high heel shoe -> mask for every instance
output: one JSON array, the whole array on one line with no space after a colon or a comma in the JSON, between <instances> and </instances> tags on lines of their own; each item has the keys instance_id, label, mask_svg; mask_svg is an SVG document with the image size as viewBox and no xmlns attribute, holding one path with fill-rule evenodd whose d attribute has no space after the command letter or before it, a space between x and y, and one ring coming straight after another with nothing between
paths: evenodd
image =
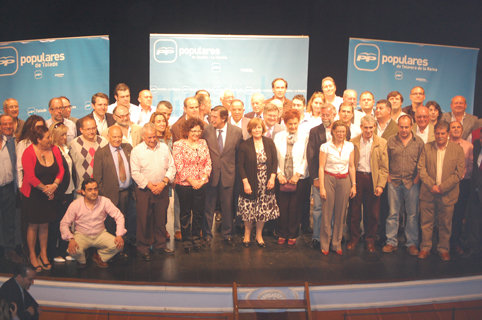
<instances>
[{"instance_id":1,"label":"high heel shoe","mask_svg":"<svg viewBox=\"0 0 482 320\"><path fill-rule=\"evenodd\" d=\"M250 241L244 242L246 241L243 241L243 245L245 248L249 248L250 246Z\"/></svg>"},{"instance_id":2,"label":"high heel shoe","mask_svg":"<svg viewBox=\"0 0 482 320\"><path fill-rule=\"evenodd\" d=\"M37 258L38 262L39 260L40 266L43 270L47 271L51 270L52 266L51 266L50 262L46 263L43 261L41 256L39 255Z\"/></svg>"},{"instance_id":3,"label":"high heel shoe","mask_svg":"<svg viewBox=\"0 0 482 320\"><path fill-rule=\"evenodd\" d=\"M256 240L256 242L258 246L258 247L262 248L266 248L266 244L263 242L258 242L258 240Z\"/></svg>"}]
</instances>

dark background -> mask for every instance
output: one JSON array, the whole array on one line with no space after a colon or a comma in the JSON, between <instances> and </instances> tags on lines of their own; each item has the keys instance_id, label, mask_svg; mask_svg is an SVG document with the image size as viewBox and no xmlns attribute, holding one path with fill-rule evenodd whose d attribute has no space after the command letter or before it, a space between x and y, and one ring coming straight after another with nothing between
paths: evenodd
<instances>
[{"instance_id":1,"label":"dark background","mask_svg":"<svg viewBox=\"0 0 482 320\"><path fill-rule=\"evenodd\" d=\"M137 105L137 92L149 86L149 33L272 35L308 35L310 40L308 86L308 95L320 88L320 81L325 76L331 75L337 82L337 94L341 95L346 85L348 38L353 37L482 48L482 0L439 1L427 0L414 1L374 0L354 1L340 0L336 1L316 0L263 0L253 1L211 0L194 0L86 1L55 0L43 1L0 0L0 41L26 40L43 38L100 35L110 35L110 97L116 83L125 82L131 87L131 101ZM482 59L479 52L478 62L474 114L482 117Z\"/></svg>"}]
</instances>

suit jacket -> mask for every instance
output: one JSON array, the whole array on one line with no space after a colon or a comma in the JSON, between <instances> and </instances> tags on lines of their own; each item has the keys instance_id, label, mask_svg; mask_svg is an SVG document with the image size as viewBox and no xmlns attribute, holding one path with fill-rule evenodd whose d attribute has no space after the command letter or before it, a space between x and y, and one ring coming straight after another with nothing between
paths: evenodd
<instances>
[{"instance_id":1,"label":"suit jacket","mask_svg":"<svg viewBox=\"0 0 482 320\"><path fill-rule=\"evenodd\" d=\"M256 112L252 111L247 113L243 116L249 119L251 119L255 117L255 113Z\"/></svg>"},{"instance_id":2,"label":"suit jacket","mask_svg":"<svg viewBox=\"0 0 482 320\"><path fill-rule=\"evenodd\" d=\"M212 168L209 182L212 187L217 187L220 181L223 187L231 187L234 185L236 173L236 155L239 145L242 140L242 134L241 129L227 122L226 133L226 137L222 152L220 152L217 137L217 129L211 125L209 125L203 130L202 138L206 140L209 150L212 164Z\"/></svg>"},{"instance_id":3,"label":"suit jacket","mask_svg":"<svg viewBox=\"0 0 482 320\"><path fill-rule=\"evenodd\" d=\"M466 113L462 124L463 126L462 139L468 140L467 139L472 131L476 129L480 126L479 124L478 117L474 115ZM450 123L452 120L453 115L452 112L447 112L442 115L442 119Z\"/></svg>"},{"instance_id":4,"label":"suit jacket","mask_svg":"<svg viewBox=\"0 0 482 320\"><path fill-rule=\"evenodd\" d=\"M458 144L449 141L446 148L442 169L442 182L440 186L442 198L442 203L445 205L453 205L457 202L459 193L459 182L463 179L465 171L465 158L463 150ZM425 144L424 151L421 156L418 165L419 174L422 182L420 190L420 200L428 202L433 202L436 198L430 191L436 183L437 165L437 146L435 141Z\"/></svg>"},{"instance_id":5,"label":"suit jacket","mask_svg":"<svg viewBox=\"0 0 482 320\"><path fill-rule=\"evenodd\" d=\"M107 127L109 127L115 124L116 122L113 116L114 115L110 113L106 113L105 116L107 124ZM80 128L80 118L76 123L77 132L77 136L79 136L81 135ZM98 135L102 134L97 131L96 129L96 134ZM93 112L89 114L92 115L90 116L94 117Z\"/></svg>"},{"instance_id":6,"label":"suit jacket","mask_svg":"<svg viewBox=\"0 0 482 320\"><path fill-rule=\"evenodd\" d=\"M434 127L433 124L429 123L428 126L428 134L427 143L433 142L435 139L434 131ZM412 128L412 133L417 136L417 129L418 127L416 123L414 121Z\"/></svg>"},{"instance_id":7,"label":"suit jacket","mask_svg":"<svg viewBox=\"0 0 482 320\"><path fill-rule=\"evenodd\" d=\"M243 187L240 188L242 196L249 199L256 199L258 190L257 189L258 182L257 175L257 157L255 148L253 138L244 141L240 144L237 156L238 162L237 164L240 181L245 178L247 178L252 190L250 195L246 194ZM272 139L263 136L262 139L264 145L264 149L267 157L267 174L269 179L271 174L276 174L278 165L276 148ZM267 190L267 192L274 192L274 188L271 190Z\"/></svg>"},{"instance_id":8,"label":"suit jacket","mask_svg":"<svg viewBox=\"0 0 482 320\"><path fill-rule=\"evenodd\" d=\"M107 145L97 150L94 157L93 176L96 180L98 182L100 195L107 197L117 206L119 199L119 187L118 176L109 143ZM130 155L132 150L132 146L126 143L122 143L121 146L126 156L128 164L129 166L125 168L130 170Z\"/></svg>"},{"instance_id":9,"label":"suit jacket","mask_svg":"<svg viewBox=\"0 0 482 320\"><path fill-rule=\"evenodd\" d=\"M173 143L182 138L181 135L183 125L186 121L186 117L187 116L183 115L172 125L171 130L171 131L173 142Z\"/></svg>"},{"instance_id":10,"label":"suit jacket","mask_svg":"<svg viewBox=\"0 0 482 320\"><path fill-rule=\"evenodd\" d=\"M312 128L310 131L307 146L306 155L308 166L309 176L313 179L318 179L319 161L319 157L320 149L321 145L327 141L326 136L326 131L324 126L325 125L321 124Z\"/></svg>"},{"instance_id":11,"label":"suit jacket","mask_svg":"<svg viewBox=\"0 0 482 320\"><path fill-rule=\"evenodd\" d=\"M7 150L8 150L11 162L12 170L12 174L14 178L13 183L14 181L13 189L16 194L18 181L17 176L17 162L16 153L15 138L13 137L8 137L6 143ZM1 135L0 138L2 137Z\"/></svg>"},{"instance_id":12,"label":"suit jacket","mask_svg":"<svg viewBox=\"0 0 482 320\"><path fill-rule=\"evenodd\" d=\"M4 298L8 303L15 302L17 305L17 313L18 317L22 320L39 319L38 309L39 305L27 290L19 287L14 278L10 278L1 286L0 291L0 297ZM26 310L31 306L33 306L35 310L34 316L31 316ZM23 290L24 298L22 300L22 294L21 290Z\"/></svg>"},{"instance_id":13,"label":"suit jacket","mask_svg":"<svg viewBox=\"0 0 482 320\"><path fill-rule=\"evenodd\" d=\"M476 193L478 197L480 203L482 203L482 172L478 169L479 167L477 161L482 147L481 144L480 139L473 142L473 168L471 180L472 188Z\"/></svg>"},{"instance_id":14,"label":"suit jacket","mask_svg":"<svg viewBox=\"0 0 482 320\"><path fill-rule=\"evenodd\" d=\"M385 139L381 138L376 135L373 135L373 140L371 148L370 165L372 176L373 187L374 191L377 187L385 188L388 176L389 171L388 162L387 141ZM358 166L360 158L360 144L362 137L360 135L350 140L354 146L354 160L356 169L358 169Z\"/></svg>"},{"instance_id":15,"label":"suit jacket","mask_svg":"<svg viewBox=\"0 0 482 320\"><path fill-rule=\"evenodd\" d=\"M381 137L386 140L388 140L390 137L395 135L398 134L398 126L396 122L391 119L390 120ZM377 126L375 126L375 130L374 132L377 136Z\"/></svg>"},{"instance_id":16,"label":"suit jacket","mask_svg":"<svg viewBox=\"0 0 482 320\"><path fill-rule=\"evenodd\" d=\"M277 133L282 131L286 129L285 128L284 125L283 125L276 123L273 128L273 130L271 134L271 139L274 139ZM267 132L266 132L264 136L266 136Z\"/></svg>"}]
</instances>

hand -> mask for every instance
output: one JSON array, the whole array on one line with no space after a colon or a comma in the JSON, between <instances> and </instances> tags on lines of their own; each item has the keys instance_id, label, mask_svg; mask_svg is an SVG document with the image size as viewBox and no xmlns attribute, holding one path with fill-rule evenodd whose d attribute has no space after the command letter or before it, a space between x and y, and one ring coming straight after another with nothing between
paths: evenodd
<instances>
[{"instance_id":1,"label":"hand","mask_svg":"<svg viewBox=\"0 0 482 320\"><path fill-rule=\"evenodd\" d=\"M299 180L299 176L296 175L292 177L288 182L292 184L296 185Z\"/></svg>"},{"instance_id":2,"label":"hand","mask_svg":"<svg viewBox=\"0 0 482 320\"><path fill-rule=\"evenodd\" d=\"M388 175L387 180L387 182L391 182L392 180L390 176L391 175Z\"/></svg>"},{"instance_id":3,"label":"hand","mask_svg":"<svg viewBox=\"0 0 482 320\"><path fill-rule=\"evenodd\" d=\"M278 180L280 184L286 184L288 182L284 175L280 174L278 176Z\"/></svg>"},{"instance_id":4,"label":"hand","mask_svg":"<svg viewBox=\"0 0 482 320\"><path fill-rule=\"evenodd\" d=\"M413 184L418 184L420 180L420 177L418 176L413 180Z\"/></svg>"},{"instance_id":5,"label":"hand","mask_svg":"<svg viewBox=\"0 0 482 320\"><path fill-rule=\"evenodd\" d=\"M73 237L69 242L68 248L67 250L70 255L73 255L77 253L77 249L79 249L79 247L77 243Z\"/></svg>"},{"instance_id":6,"label":"hand","mask_svg":"<svg viewBox=\"0 0 482 320\"><path fill-rule=\"evenodd\" d=\"M354 185L351 187L350 194L350 198L354 198L355 197L357 192L356 191L356 185Z\"/></svg>"},{"instance_id":7,"label":"hand","mask_svg":"<svg viewBox=\"0 0 482 320\"><path fill-rule=\"evenodd\" d=\"M123 236L116 236L114 240L115 244L116 244L116 248L121 251L124 246L124 241L122 237Z\"/></svg>"},{"instance_id":8,"label":"hand","mask_svg":"<svg viewBox=\"0 0 482 320\"><path fill-rule=\"evenodd\" d=\"M383 188L379 187L376 187L375 191L374 192L375 196L380 197L383 192Z\"/></svg>"},{"instance_id":9,"label":"hand","mask_svg":"<svg viewBox=\"0 0 482 320\"><path fill-rule=\"evenodd\" d=\"M18 311L17 304L14 302L10 302L10 308L11 318L14 319L15 319L16 316L17 318L17 309ZM33 317L33 314L32 315Z\"/></svg>"},{"instance_id":10,"label":"hand","mask_svg":"<svg viewBox=\"0 0 482 320\"><path fill-rule=\"evenodd\" d=\"M313 186L317 188L321 187L320 186L320 184L319 179L315 179L314 181L313 179Z\"/></svg>"},{"instance_id":11,"label":"hand","mask_svg":"<svg viewBox=\"0 0 482 320\"><path fill-rule=\"evenodd\" d=\"M45 185L42 191L45 194L49 197L54 193L57 188L57 185L55 184L47 184L49 185Z\"/></svg>"},{"instance_id":12,"label":"hand","mask_svg":"<svg viewBox=\"0 0 482 320\"><path fill-rule=\"evenodd\" d=\"M326 200L327 198L327 196L325 188L320 187L320 196L322 200Z\"/></svg>"},{"instance_id":13,"label":"hand","mask_svg":"<svg viewBox=\"0 0 482 320\"><path fill-rule=\"evenodd\" d=\"M243 184L244 188L244 191L245 193L250 195L251 193L252 195L252 190L250 185L249 183L245 183Z\"/></svg>"},{"instance_id":14,"label":"hand","mask_svg":"<svg viewBox=\"0 0 482 320\"><path fill-rule=\"evenodd\" d=\"M31 316L34 316L35 314L35 308L33 306L29 306L26 310Z\"/></svg>"},{"instance_id":15,"label":"hand","mask_svg":"<svg viewBox=\"0 0 482 320\"><path fill-rule=\"evenodd\" d=\"M438 185L434 185L431 190L431 193L437 194L441 194L441 191L439 186Z\"/></svg>"},{"instance_id":16,"label":"hand","mask_svg":"<svg viewBox=\"0 0 482 320\"><path fill-rule=\"evenodd\" d=\"M191 187L192 185L193 189L197 190L200 189L203 185L202 180L192 180Z\"/></svg>"},{"instance_id":17,"label":"hand","mask_svg":"<svg viewBox=\"0 0 482 320\"><path fill-rule=\"evenodd\" d=\"M275 178L273 177L274 178L270 178L268 181L267 185L267 189L270 190L274 188L275 184Z\"/></svg>"}]
</instances>

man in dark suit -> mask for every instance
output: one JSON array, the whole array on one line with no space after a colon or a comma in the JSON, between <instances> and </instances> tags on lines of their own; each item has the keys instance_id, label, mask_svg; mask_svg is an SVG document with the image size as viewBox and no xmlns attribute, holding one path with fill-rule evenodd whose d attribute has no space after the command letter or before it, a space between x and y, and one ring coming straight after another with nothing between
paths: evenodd
<instances>
[{"instance_id":1,"label":"man in dark suit","mask_svg":"<svg viewBox=\"0 0 482 320\"><path fill-rule=\"evenodd\" d=\"M263 113L263 118L266 128L266 133L263 135L269 138L274 139L277 133L284 130L284 126L278 123L278 120L280 116L280 112L277 106L269 101L265 106ZM244 136L244 140L250 138L246 130L246 136ZM291 101L290 104L291 107Z\"/></svg>"},{"instance_id":2,"label":"man in dark suit","mask_svg":"<svg viewBox=\"0 0 482 320\"><path fill-rule=\"evenodd\" d=\"M133 226L134 220L127 217L129 201L131 198L131 187L132 181L130 173L130 154L132 150L132 146L127 143L122 143L122 139L123 135L120 127L115 125L108 128L108 136L109 144L99 149L96 153L94 159L93 172L93 176L98 183L100 195L104 196L110 199L113 203L124 215L126 223L126 229L132 234L135 229ZM106 228L110 233L115 234L116 229L114 219L106 219Z\"/></svg>"},{"instance_id":3,"label":"man in dark suit","mask_svg":"<svg viewBox=\"0 0 482 320\"><path fill-rule=\"evenodd\" d=\"M116 121L111 113L107 113L108 104L109 100L107 94L98 92L91 97L91 102L93 110L91 114L94 119L96 123L97 129L97 135L99 135L107 128L115 124ZM78 120L76 124L77 130L77 136L80 136L81 134L80 130L81 126L80 120Z\"/></svg>"},{"instance_id":4,"label":"man in dark suit","mask_svg":"<svg viewBox=\"0 0 482 320\"><path fill-rule=\"evenodd\" d=\"M325 124L328 128L331 124L325 120L324 123L314 127L310 130L307 146L306 155L308 166L309 175L312 181L313 187L313 199L314 201L312 214L313 222L313 226L312 245L314 249L319 250L320 248L321 211L322 205L322 201L319 190L319 182L318 178L319 166L319 160L320 146L327 141ZM327 119L332 113L332 111L328 104L324 104L321 110L322 118Z\"/></svg>"},{"instance_id":5,"label":"man in dark suit","mask_svg":"<svg viewBox=\"0 0 482 320\"><path fill-rule=\"evenodd\" d=\"M467 246L466 251L466 256L476 256L480 254L481 244L480 232L481 228L482 216L481 210L482 204L482 131L479 127L478 132L478 140L473 141L473 168L471 180L471 190L467 206L466 228L467 228L465 236L463 235Z\"/></svg>"},{"instance_id":6,"label":"man in dark suit","mask_svg":"<svg viewBox=\"0 0 482 320\"><path fill-rule=\"evenodd\" d=\"M182 127L185 121L190 118L199 118L199 104L198 100L194 97L189 97L184 100L184 114L172 125L171 130L173 141L173 143L182 138L181 137Z\"/></svg>"},{"instance_id":7,"label":"man in dark suit","mask_svg":"<svg viewBox=\"0 0 482 320\"><path fill-rule=\"evenodd\" d=\"M36 274L35 270L30 266L20 264L15 266L13 278L11 278L2 285L0 289L0 297L5 299L9 303L15 303L17 307L17 315L22 320L34 320L39 318L38 308L38 304L28 291L30 287L34 282Z\"/></svg>"},{"instance_id":8,"label":"man in dark suit","mask_svg":"<svg viewBox=\"0 0 482 320\"><path fill-rule=\"evenodd\" d=\"M3 248L6 258L17 263L22 262L22 258L15 252L15 236L18 231L19 227L16 223L16 186L17 182L16 159L14 131L14 121L12 117L8 115L0 115L0 160L2 164L2 170L0 170L0 246Z\"/></svg>"},{"instance_id":9,"label":"man in dark suit","mask_svg":"<svg viewBox=\"0 0 482 320\"><path fill-rule=\"evenodd\" d=\"M203 137L206 141L210 151L210 155L212 163L212 169L210 179L206 189L205 208L205 219L203 225L203 236L208 243L212 238L212 228L214 211L216 207L216 203L219 198L221 207L222 221L222 234L224 239L227 243L232 244L233 214L233 193L236 174L236 153L239 145L242 140L242 133L240 128L228 123L228 110L222 106L217 106L212 110L210 118L211 124L207 126L203 132Z\"/></svg>"},{"instance_id":10,"label":"man in dark suit","mask_svg":"<svg viewBox=\"0 0 482 320\"><path fill-rule=\"evenodd\" d=\"M429 254L432 247L432 238L434 225L438 225L438 241L437 250L442 261L450 261L450 239L454 206L458 199L459 191L459 183L464 176L465 170L465 159L463 149L457 144L448 140L449 134L449 125L446 121L442 120L435 125L435 141L425 144L425 151L421 156L418 166L420 178L422 182L420 190L420 221L422 237L418 258L425 259Z\"/></svg>"}]
</instances>

